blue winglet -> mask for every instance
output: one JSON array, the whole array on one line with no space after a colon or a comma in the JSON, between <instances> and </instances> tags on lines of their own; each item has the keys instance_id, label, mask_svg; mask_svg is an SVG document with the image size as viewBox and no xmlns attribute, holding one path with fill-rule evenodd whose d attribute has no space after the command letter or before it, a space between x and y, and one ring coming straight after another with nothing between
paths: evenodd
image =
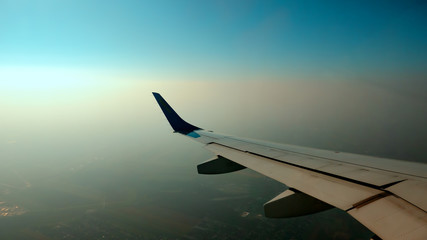
<instances>
[{"instance_id":1,"label":"blue winglet","mask_svg":"<svg viewBox=\"0 0 427 240\"><path fill-rule=\"evenodd\" d=\"M200 128L190 124L183 120L172 108L163 98L159 93L153 92L153 94L155 98L167 119L174 130L176 132L178 132L183 134L187 134L195 130L198 130L202 128Z\"/></svg>"}]
</instances>

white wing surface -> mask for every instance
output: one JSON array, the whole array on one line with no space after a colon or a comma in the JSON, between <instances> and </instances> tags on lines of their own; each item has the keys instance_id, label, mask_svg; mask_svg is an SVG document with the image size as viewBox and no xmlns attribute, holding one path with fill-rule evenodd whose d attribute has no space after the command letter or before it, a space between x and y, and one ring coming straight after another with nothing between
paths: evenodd
<instances>
[{"instance_id":1,"label":"white wing surface","mask_svg":"<svg viewBox=\"0 0 427 240\"><path fill-rule=\"evenodd\" d=\"M235 137L204 130L188 123L183 120L158 93L153 93L163 112L174 130L199 142L216 155L216 157L199 165L198 172L202 174L216 174L232 172L245 168L249 168L287 185L290 188L264 205L265 216L277 218L300 216L318 212L335 207L345 211L376 234L375 239L416 239L423 240L427 239L427 164L396 160L296 146L273 143Z\"/></svg>"}]
</instances>

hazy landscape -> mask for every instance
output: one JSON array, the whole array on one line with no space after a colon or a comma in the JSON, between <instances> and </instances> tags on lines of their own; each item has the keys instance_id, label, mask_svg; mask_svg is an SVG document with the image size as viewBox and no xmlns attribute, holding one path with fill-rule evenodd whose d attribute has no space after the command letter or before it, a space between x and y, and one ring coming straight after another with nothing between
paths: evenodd
<instances>
[{"instance_id":1,"label":"hazy landscape","mask_svg":"<svg viewBox=\"0 0 427 240\"><path fill-rule=\"evenodd\" d=\"M407 160L422 160L425 156L422 150L426 142L421 124L427 117L419 113L425 105L410 96L396 94L388 89L330 82L323 88L317 85L316 96L299 96L299 92L308 92L317 83L293 82L284 83L270 82L259 88L260 84L223 83L185 84L192 85L192 94L188 95L176 86L187 87L181 83L149 84L131 81L126 84L108 86L100 81L96 87L75 89L73 94L65 95L56 102L37 100L20 103L12 95L2 103L10 108L4 108L1 151L2 171L0 178L1 239L255 239L365 239L372 235L367 229L344 213L336 209L310 216L281 220L264 218L262 208L263 204L287 188L283 185L249 170L224 175L212 176L197 175L195 165L213 156L199 144L172 132L166 120L152 97L150 90L160 91L183 117L194 124L240 136L396 158L408 156ZM396 111L396 106L402 106L412 118L397 116L387 123L388 113ZM412 138L382 139L383 135L406 134ZM29 99L40 94L49 99L49 92L33 90ZM242 93L233 95L231 86L241 86ZM377 110L377 119L364 120ZM369 131L362 130L371 126L383 126ZM378 98L389 98L390 101L378 103ZM400 133L409 127L420 130ZM204 95L202 89L210 88L212 92ZM213 92L221 92L222 96L219 100ZM383 104L395 106L388 110ZM363 102L377 103L362 106ZM60 87L57 91L71 91ZM352 92L343 97L342 92ZM418 154L415 159L410 159L414 154ZM338 99L340 104L332 105Z\"/></svg>"}]
</instances>

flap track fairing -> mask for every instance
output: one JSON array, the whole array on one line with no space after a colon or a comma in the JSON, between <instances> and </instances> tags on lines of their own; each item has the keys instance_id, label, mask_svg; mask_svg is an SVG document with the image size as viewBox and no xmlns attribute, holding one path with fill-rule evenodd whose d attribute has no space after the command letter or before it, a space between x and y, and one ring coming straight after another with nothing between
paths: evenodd
<instances>
[{"instance_id":1,"label":"flap track fairing","mask_svg":"<svg viewBox=\"0 0 427 240\"><path fill-rule=\"evenodd\" d=\"M198 165L197 166L197 170L199 174L219 174L228 173L244 169L245 167L228 159L218 155L218 156L205 162Z\"/></svg>"},{"instance_id":2,"label":"flap track fairing","mask_svg":"<svg viewBox=\"0 0 427 240\"><path fill-rule=\"evenodd\" d=\"M299 191L289 189L284 192L280 194L265 204L264 203L264 208L265 216L271 218L286 218L302 216L316 213L327 210L333 208L333 206L319 200Z\"/></svg>"}]
</instances>

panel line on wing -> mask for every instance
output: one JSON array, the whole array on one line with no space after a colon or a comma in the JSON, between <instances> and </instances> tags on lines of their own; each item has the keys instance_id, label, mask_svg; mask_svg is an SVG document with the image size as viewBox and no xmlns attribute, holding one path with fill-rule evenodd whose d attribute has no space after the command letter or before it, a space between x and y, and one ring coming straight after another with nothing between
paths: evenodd
<instances>
[{"instance_id":1,"label":"panel line on wing","mask_svg":"<svg viewBox=\"0 0 427 240\"><path fill-rule=\"evenodd\" d=\"M329 176L296 166L288 164L266 157L244 152L215 143L206 146L206 148L218 155L220 154L231 160L249 168L278 181L292 188L297 189L320 200L339 208L344 211L352 207L354 203L383 192L381 190L348 181L342 180L332 176Z\"/></svg>"},{"instance_id":2,"label":"panel line on wing","mask_svg":"<svg viewBox=\"0 0 427 240\"><path fill-rule=\"evenodd\" d=\"M292 166L311 171L325 175L339 179L354 183L361 185L379 190L384 190L377 186L369 183L363 182L337 175L332 174L327 172L319 171L319 170L306 167L292 163L287 162L273 158L259 154L248 151L243 151L237 148L235 148L221 144L215 142L210 144L215 144L232 149L242 152L269 159L278 162Z\"/></svg>"},{"instance_id":3,"label":"panel line on wing","mask_svg":"<svg viewBox=\"0 0 427 240\"><path fill-rule=\"evenodd\" d=\"M300 152L287 149L283 149L269 146L270 149L273 149L278 152L282 152L283 154L290 153L302 156L306 156L314 158L319 159L336 162L365 168L369 168L374 170L387 172L401 175L405 175L415 177L427 179L427 177L410 173L404 173L388 169L384 169L377 167L369 165L365 165L361 164L333 158L311 154L304 152ZM260 143L254 142L240 138L238 139L231 137L227 136L217 142L218 143L227 143L222 145L226 146L233 145L239 150L248 150L244 148L246 145L257 146L262 147L260 148L265 148L266 146ZM392 161L398 161L400 160L386 159ZM357 154L352 154L355 155ZM359 155L362 156L364 155Z\"/></svg>"},{"instance_id":4,"label":"panel line on wing","mask_svg":"<svg viewBox=\"0 0 427 240\"><path fill-rule=\"evenodd\" d=\"M353 203L353 208L352 208L346 211L349 211L355 208L360 208L375 201L385 197L391 195L391 194L387 192L383 192L376 195L372 196L368 198L355 203L354 205Z\"/></svg>"}]
</instances>

